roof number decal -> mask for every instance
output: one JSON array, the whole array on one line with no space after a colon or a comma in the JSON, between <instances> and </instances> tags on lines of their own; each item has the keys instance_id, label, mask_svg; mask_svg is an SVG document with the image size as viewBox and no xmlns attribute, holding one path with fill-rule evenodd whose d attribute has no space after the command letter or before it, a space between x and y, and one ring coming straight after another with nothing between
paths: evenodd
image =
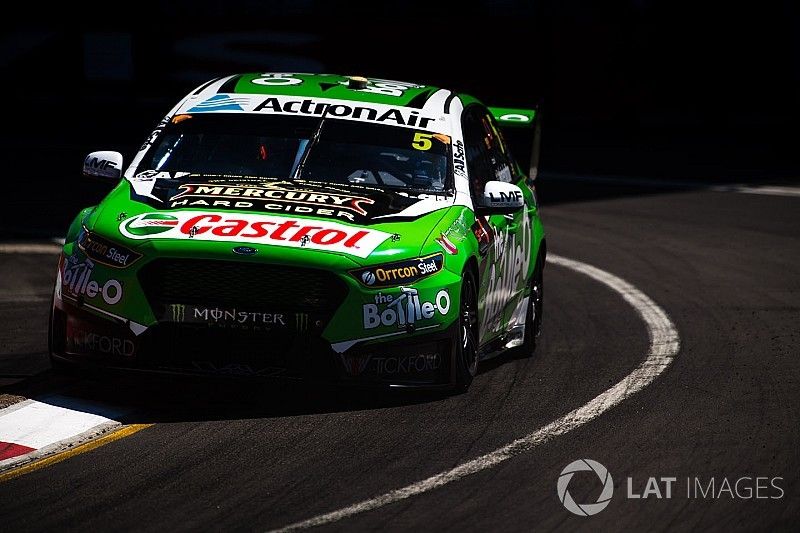
<instances>
[{"instance_id":1,"label":"roof number decal","mask_svg":"<svg viewBox=\"0 0 800 533\"><path fill-rule=\"evenodd\" d=\"M259 85L272 86L279 86L296 85L304 83L302 79L292 77L294 74L286 73L264 73L258 78L251 80L251 83Z\"/></svg>"}]
</instances>

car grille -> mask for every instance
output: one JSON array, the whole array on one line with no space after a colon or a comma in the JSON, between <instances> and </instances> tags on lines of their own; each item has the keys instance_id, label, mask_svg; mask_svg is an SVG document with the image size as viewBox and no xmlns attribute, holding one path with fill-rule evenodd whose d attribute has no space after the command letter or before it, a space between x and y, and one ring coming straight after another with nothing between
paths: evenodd
<instances>
[{"instance_id":1,"label":"car grille","mask_svg":"<svg viewBox=\"0 0 800 533\"><path fill-rule=\"evenodd\" d=\"M171 324L159 324L143 334L142 347L138 356L140 365L144 367L170 369L193 372L219 374L306 376L312 374L333 376L330 348L318 336L310 335L272 334L261 332L220 330Z\"/></svg>"},{"instance_id":2,"label":"car grille","mask_svg":"<svg viewBox=\"0 0 800 533\"><path fill-rule=\"evenodd\" d=\"M144 335L140 361L149 366L176 368L205 372L228 373L235 369L244 373L270 373L276 370L307 373L308 369L329 364L328 358L318 356L331 347L321 339L321 333L348 293L346 285L336 274L322 270L243 262L182 259L157 259L143 267L139 273L139 281L154 313L160 322ZM279 327L260 327L254 324L224 323L212 324L177 322L170 309L177 307L192 309L193 305L211 308L233 308L244 311L280 313L286 325Z\"/></svg>"},{"instance_id":3,"label":"car grille","mask_svg":"<svg viewBox=\"0 0 800 533\"><path fill-rule=\"evenodd\" d=\"M334 274L322 270L265 264L224 261L181 259L159 259L145 266L139 273L139 281L153 310L172 303L203 304L259 309L275 308L312 313L332 314L345 298L347 289L343 281Z\"/></svg>"}]
</instances>

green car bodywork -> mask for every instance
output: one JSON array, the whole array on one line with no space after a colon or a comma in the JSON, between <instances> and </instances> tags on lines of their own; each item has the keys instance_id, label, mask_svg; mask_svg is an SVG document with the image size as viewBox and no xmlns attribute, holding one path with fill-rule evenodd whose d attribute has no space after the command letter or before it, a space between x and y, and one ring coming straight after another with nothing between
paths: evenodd
<instances>
[{"instance_id":1,"label":"green car bodywork","mask_svg":"<svg viewBox=\"0 0 800 533\"><path fill-rule=\"evenodd\" d=\"M462 301L465 276L474 281L476 313L474 357L477 362L521 343L530 351L541 320L541 275L545 255L544 233L532 181L507 152L499 129L533 125L537 118L534 111L505 108L486 109L475 98L432 87L381 80L326 75L253 73L212 80L184 98L160 123L114 188L99 205L82 210L69 227L60 261L51 316L50 344L53 361L151 370L253 376L317 377L342 382L417 387L468 387L476 368L471 360L464 360L465 305ZM170 129L201 115L235 116L261 112L339 121L349 127L386 126L413 135L412 148L440 141L447 158L448 178L428 193L388 189L379 183L326 183L283 176L268 179L228 173L168 172L140 165ZM507 157L508 168L499 181L518 185L524 205L516 209L475 207L482 199L471 189L476 178L470 159L473 148L460 127L468 110L474 110L475 122ZM95 168L112 165L90 155L85 164ZM261 197L277 198L269 207L258 208Z\"/></svg>"}]
</instances>

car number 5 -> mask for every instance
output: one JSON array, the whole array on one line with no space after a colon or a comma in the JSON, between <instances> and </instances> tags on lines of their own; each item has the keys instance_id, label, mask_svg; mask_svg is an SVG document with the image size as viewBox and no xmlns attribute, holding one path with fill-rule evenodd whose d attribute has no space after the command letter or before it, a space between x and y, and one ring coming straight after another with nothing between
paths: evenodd
<instances>
[{"instance_id":1,"label":"car number 5","mask_svg":"<svg viewBox=\"0 0 800 533\"><path fill-rule=\"evenodd\" d=\"M418 150L426 151L430 149L432 146L431 136L432 138L434 134L428 134L416 132L413 139L412 144L411 142L412 147Z\"/></svg>"}]
</instances>

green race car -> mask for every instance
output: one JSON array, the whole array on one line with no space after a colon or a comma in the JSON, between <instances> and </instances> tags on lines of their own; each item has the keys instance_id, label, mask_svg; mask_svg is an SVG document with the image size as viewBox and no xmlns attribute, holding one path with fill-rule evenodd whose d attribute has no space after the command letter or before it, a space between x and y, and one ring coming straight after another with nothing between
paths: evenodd
<instances>
[{"instance_id":1,"label":"green race car","mask_svg":"<svg viewBox=\"0 0 800 533\"><path fill-rule=\"evenodd\" d=\"M432 87L385 80L330 75L257 73L224 77L204 84L178 102L150 135L123 174L121 154L108 151L90 153L84 163L84 174L116 184L101 204L82 210L71 224L59 262L50 323L50 351L54 366L94 365L166 372L320 379L368 385L467 389L476 373L478 362L513 347L532 354L541 327L545 241L534 189L539 118L534 110L487 108L470 96ZM533 158L524 169L513 159L503 132L527 135Z\"/></svg>"}]
</instances>

